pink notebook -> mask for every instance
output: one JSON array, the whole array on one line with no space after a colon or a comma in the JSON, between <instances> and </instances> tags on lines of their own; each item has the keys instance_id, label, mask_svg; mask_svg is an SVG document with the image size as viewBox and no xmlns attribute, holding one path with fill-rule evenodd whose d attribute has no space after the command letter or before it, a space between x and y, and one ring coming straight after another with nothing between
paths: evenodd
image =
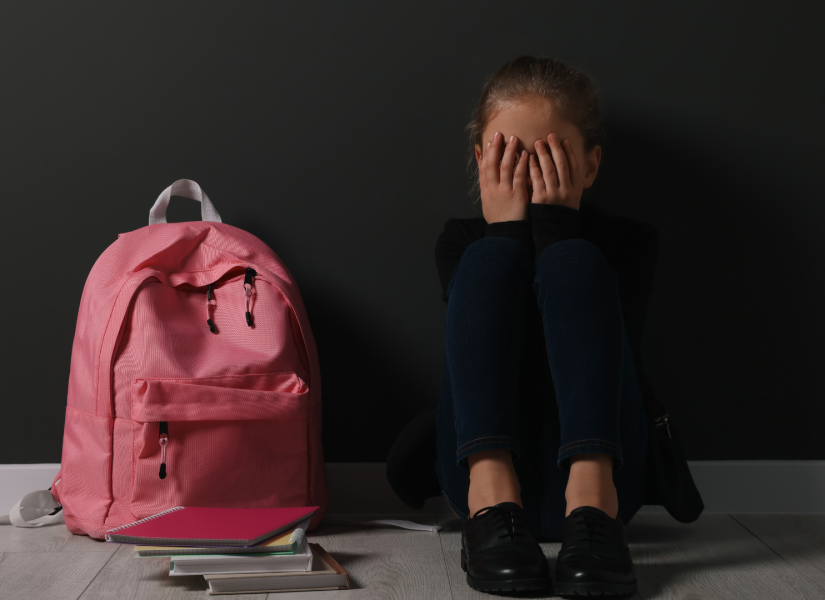
<instances>
[{"instance_id":1,"label":"pink notebook","mask_svg":"<svg viewBox=\"0 0 825 600\"><path fill-rule=\"evenodd\" d=\"M251 546L271 537L313 515L319 507L266 508L230 508L176 507L127 525L110 530L105 535L106 541L154 545L211 546Z\"/></svg>"}]
</instances>

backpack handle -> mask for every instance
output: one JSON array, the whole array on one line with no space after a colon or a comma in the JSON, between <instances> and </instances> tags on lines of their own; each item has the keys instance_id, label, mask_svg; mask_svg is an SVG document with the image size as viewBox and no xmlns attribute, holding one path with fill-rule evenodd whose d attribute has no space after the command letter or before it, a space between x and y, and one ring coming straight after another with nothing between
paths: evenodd
<instances>
[{"instance_id":1,"label":"backpack handle","mask_svg":"<svg viewBox=\"0 0 825 600\"><path fill-rule=\"evenodd\" d=\"M196 182L188 179L179 179L161 193L150 210L149 217L149 224L167 223L166 215L167 209L171 196L175 195L189 198L197 201L201 203L201 209L202 221L222 222L221 218L217 211L206 194Z\"/></svg>"}]
</instances>

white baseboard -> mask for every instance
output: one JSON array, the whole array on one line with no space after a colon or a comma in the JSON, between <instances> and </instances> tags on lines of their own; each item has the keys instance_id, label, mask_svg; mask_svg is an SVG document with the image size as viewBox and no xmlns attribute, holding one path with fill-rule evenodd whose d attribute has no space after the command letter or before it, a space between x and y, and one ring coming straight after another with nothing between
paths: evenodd
<instances>
[{"instance_id":1,"label":"white baseboard","mask_svg":"<svg viewBox=\"0 0 825 600\"><path fill-rule=\"evenodd\" d=\"M60 468L60 464L9 464L0 466L0 515L7 515L16 502L29 492L37 490L49 489Z\"/></svg>"},{"instance_id":2,"label":"white baseboard","mask_svg":"<svg viewBox=\"0 0 825 600\"><path fill-rule=\"evenodd\" d=\"M689 461L691 472L705 504L705 513L825 514L825 461ZM422 510L417 511L406 506L396 497L387 483L385 463L326 463L330 499L328 515L434 514L453 515L443 498L430 498ZM60 464L32 464L28 465L0 465L0 515L6 514L21 497L30 491L49 488L59 469ZM644 506L638 514L665 513L664 507Z\"/></svg>"}]
</instances>

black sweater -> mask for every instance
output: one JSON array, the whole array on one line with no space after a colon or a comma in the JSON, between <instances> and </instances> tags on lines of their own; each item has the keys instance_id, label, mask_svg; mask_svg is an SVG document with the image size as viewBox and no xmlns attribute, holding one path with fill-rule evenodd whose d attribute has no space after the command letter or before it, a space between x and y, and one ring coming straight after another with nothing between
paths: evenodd
<instances>
[{"instance_id":1,"label":"black sweater","mask_svg":"<svg viewBox=\"0 0 825 600\"><path fill-rule=\"evenodd\" d=\"M483 218L448 219L436 245L436 263L442 287L442 301L447 301L446 291L452 275L465 249L473 242L483 237L508 237L524 243L536 257L551 243L573 237L585 239L596 245L616 272L621 305L628 339L638 366L641 338L658 255L658 236L655 227L624 217L611 215L583 200L579 210L558 205L529 204L529 220L487 224Z\"/></svg>"}]
</instances>

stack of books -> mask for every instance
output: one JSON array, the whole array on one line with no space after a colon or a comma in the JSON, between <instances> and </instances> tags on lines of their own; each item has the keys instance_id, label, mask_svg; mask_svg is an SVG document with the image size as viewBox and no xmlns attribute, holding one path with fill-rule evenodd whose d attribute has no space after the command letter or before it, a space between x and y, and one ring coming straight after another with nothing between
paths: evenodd
<instances>
[{"instance_id":1,"label":"stack of books","mask_svg":"<svg viewBox=\"0 0 825 600\"><path fill-rule=\"evenodd\" d=\"M306 532L310 519L318 507L251 509L176 507L106 533L106 541L135 544L134 553L136 558L169 557L169 576L199 576L209 594L256 593L350 588L349 574L318 544L308 542Z\"/></svg>"}]
</instances>

